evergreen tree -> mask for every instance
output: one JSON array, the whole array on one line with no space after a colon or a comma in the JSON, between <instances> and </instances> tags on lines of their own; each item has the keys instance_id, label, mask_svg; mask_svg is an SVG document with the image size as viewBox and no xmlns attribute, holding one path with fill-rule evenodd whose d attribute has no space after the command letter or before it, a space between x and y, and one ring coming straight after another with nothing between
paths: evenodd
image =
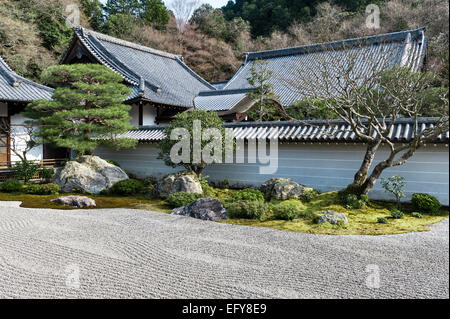
<instances>
[{"instance_id":1,"label":"evergreen tree","mask_svg":"<svg viewBox=\"0 0 450 319\"><path fill-rule=\"evenodd\" d=\"M135 19L134 24L140 20L145 23L150 24L160 29L165 29L170 19L169 13L162 0L108 0L105 6L105 11L108 17L108 22L113 17L125 15L134 17Z\"/></svg>"},{"instance_id":2,"label":"evergreen tree","mask_svg":"<svg viewBox=\"0 0 450 319\"><path fill-rule=\"evenodd\" d=\"M272 100L276 98L274 91L274 87L270 80L274 72L268 68L268 61L257 60L252 63L251 70L251 77L247 79L249 84L255 89L246 94L251 98L256 101L256 102L252 109L247 112L248 116L253 120L258 121L262 121L279 120L280 118L279 113L277 116L277 109Z\"/></svg>"},{"instance_id":3,"label":"evergreen tree","mask_svg":"<svg viewBox=\"0 0 450 319\"><path fill-rule=\"evenodd\" d=\"M141 0L141 6L142 4L140 16L144 23L155 25L154 26L159 29L165 29L170 19L169 13L162 0Z\"/></svg>"},{"instance_id":4,"label":"evergreen tree","mask_svg":"<svg viewBox=\"0 0 450 319\"><path fill-rule=\"evenodd\" d=\"M96 31L100 31L102 26L104 22L103 10L103 6L100 0L81 0L80 2L82 10L83 10L84 14L88 17L90 26Z\"/></svg>"},{"instance_id":5,"label":"evergreen tree","mask_svg":"<svg viewBox=\"0 0 450 319\"><path fill-rule=\"evenodd\" d=\"M41 127L36 134L40 142L53 144L58 147L66 147L77 151L81 154L91 154L96 147L101 144L112 146L117 149L136 146L136 141L118 138L117 135L124 133L132 128L130 123L131 119L129 114L130 106L123 104L124 99L130 94L131 90L121 83L122 77L103 66L91 64L75 64L73 65L62 65L50 67L43 72L42 81L56 88L53 95L53 100L39 100L32 103L27 106L23 115L33 120L32 124Z\"/></svg>"}]
</instances>

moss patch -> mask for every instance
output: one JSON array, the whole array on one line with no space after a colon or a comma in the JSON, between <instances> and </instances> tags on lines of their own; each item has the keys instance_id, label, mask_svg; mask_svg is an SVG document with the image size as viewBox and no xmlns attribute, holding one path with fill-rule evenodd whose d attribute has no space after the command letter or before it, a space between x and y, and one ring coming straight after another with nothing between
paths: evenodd
<instances>
[{"instance_id":1,"label":"moss patch","mask_svg":"<svg viewBox=\"0 0 450 319\"><path fill-rule=\"evenodd\" d=\"M100 195L80 195L94 199L98 207L92 209L121 208L127 208L148 210L167 213L171 211L171 209L164 200L156 199L151 199L145 196L137 197L102 196ZM5 193L0 193L0 201L22 201L21 207L28 208L45 208L67 210L73 210L77 208L59 205L51 202L52 199L62 196L79 195L79 194L49 195L6 194Z\"/></svg>"},{"instance_id":2,"label":"moss patch","mask_svg":"<svg viewBox=\"0 0 450 319\"><path fill-rule=\"evenodd\" d=\"M421 232L429 230L427 226L440 222L449 216L449 208L442 207L439 216L432 216L424 214L422 218L418 218L411 215L414 211L411 205L404 204L402 209L406 215L401 219L393 219L390 211L395 209L395 203L379 202L371 202L367 207L356 210L349 210L339 204L337 191L320 195L309 203L305 203L298 200L289 200L298 207L301 212L300 218L292 221L274 220L273 215L269 213L265 221L241 219L231 219L222 222L230 224L272 228L279 230L316 234L343 235L374 235L397 234L412 232ZM107 196L95 195L83 195L95 200L98 207L90 209L119 208L128 208L146 210L165 213L170 213L172 209L164 200L150 198L146 196L132 197ZM78 209L70 207L58 205L50 202L50 200L63 195L36 195L0 193L0 201L21 201L24 208L44 208L68 210ZM346 214L349 220L349 224L344 226L332 225L327 223L319 225L313 223L314 216L326 210L331 210ZM222 201L231 196L235 190L209 188L205 195L216 198ZM377 223L380 217L387 218L388 224ZM272 201L269 205L275 205L281 201Z\"/></svg>"},{"instance_id":3,"label":"moss patch","mask_svg":"<svg viewBox=\"0 0 450 319\"><path fill-rule=\"evenodd\" d=\"M391 210L395 208L395 204L383 202L371 202L367 207L357 210L350 210L338 204L338 198L337 191L320 195L309 203L303 203L299 201L290 200L297 203L301 209L303 217L292 221L273 220L271 215L264 221L239 219L232 219L224 221L222 223L273 228L279 230L316 234L343 235L374 235L397 234L412 232L421 232L429 230L427 226L440 222L449 216L448 208L442 208L439 216L423 215L423 218L417 218L410 215L413 211L410 205L405 204L403 210L407 214L401 219L395 219L391 218ZM328 223L318 225L313 223L314 216L326 210L332 210L341 213L345 213L349 220L349 224L344 226L332 225ZM378 224L378 217L384 217L388 219L388 224ZM273 205L278 202L272 202Z\"/></svg>"}]
</instances>

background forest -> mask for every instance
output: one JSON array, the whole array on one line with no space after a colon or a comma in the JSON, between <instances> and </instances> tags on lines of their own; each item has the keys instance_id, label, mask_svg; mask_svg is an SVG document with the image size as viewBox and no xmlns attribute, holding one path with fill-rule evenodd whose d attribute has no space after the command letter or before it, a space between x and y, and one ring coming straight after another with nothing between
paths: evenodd
<instances>
[{"instance_id":1,"label":"background forest","mask_svg":"<svg viewBox=\"0 0 450 319\"><path fill-rule=\"evenodd\" d=\"M194 1L175 1L169 10L161 0L107 0L104 5L98 0L0 0L0 54L14 70L23 76L38 80L43 69L58 62L71 40L72 32L65 22L68 4L77 4L81 10L81 24L85 27L133 42L184 56L187 64L208 81L227 81L240 65L243 52L273 49L403 30L426 26L430 44L428 66L431 70L440 74L441 83L448 87L449 0L336 0L332 1L310 0L241 0L231 1L224 7L219 9ZM365 9L370 2L380 6L380 29L368 29L365 24L366 16Z\"/></svg>"}]
</instances>

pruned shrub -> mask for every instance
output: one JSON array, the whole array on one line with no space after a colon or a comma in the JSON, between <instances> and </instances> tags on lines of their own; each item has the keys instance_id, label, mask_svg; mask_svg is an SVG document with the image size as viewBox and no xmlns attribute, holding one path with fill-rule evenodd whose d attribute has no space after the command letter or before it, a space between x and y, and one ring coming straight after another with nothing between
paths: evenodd
<instances>
[{"instance_id":1,"label":"pruned shrub","mask_svg":"<svg viewBox=\"0 0 450 319\"><path fill-rule=\"evenodd\" d=\"M255 219L263 220L266 216L269 210L268 204L262 201L237 201L225 203L225 207L227 211L230 218Z\"/></svg>"},{"instance_id":2,"label":"pruned shrub","mask_svg":"<svg viewBox=\"0 0 450 319\"><path fill-rule=\"evenodd\" d=\"M117 195L126 195L124 196L135 195L145 193L147 189L144 184L144 183L138 180L133 179L129 179L127 180L123 180L116 183L111 187L111 193Z\"/></svg>"},{"instance_id":3,"label":"pruned shrub","mask_svg":"<svg viewBox=\"0 0 450 319\"><path fill-rule=\"evenodd\" d=\"M310 202L315 198L319 196L320 194L320 192L314 189L306 189L304 193L301 195L299 199L303 202L309 203Z\"/></svg>"},{"instance_id":4,"label":"pruned shrub","mask_svg":"<svg viewBox=\"0 0 450 319\"><path fill-rule=\"evenodd\" d=\"M419 212L434 215L438 214L441 207L439 200L435 197L431 195L422 193L417 193L412 195L412 202L416 210L421 211Z\"/></svg>"},{"instance_id":5,"label":"pruned shrub","mask_svg":"<svg viewBox=\"0 0 450 319\"><path fill-rule=\"evenodd\" d=\"M400 211L396 210L394 211L392 211L391 214L392 218L395 219L400 219L404 217L404 213Z\"/></svg>"},{"instance_id":6,"label":"pruned shrub","mask_svg":"<svg viewBox=\"0 0 450 319\"><path fill-rule=\"evenodd\" d=\"M264 202L264 196L262 192L258 190L254 189L248 189L239 190L232 194L230 198L231 201L259 201Z\"/></svg>"},{"instance_id":7,"label":"pruned shrub","mask_svg":"<svg viewBox=\"0 0 450 319\"><path fill-rule=\"evenodd\" d=\"M10 179L0 184L0 191L8 193L16 193L22 191L23 187L23 185L20 181L12 179Z\"/></svg>"},{"instance_id":8,"label":"pruned shrub","mask_svg":"<svg viewBox=\"0 0 450 319\"><path fill-rule=\"evenodd\" d=\"M423 218L423 215L421 213L417 212L413 212L411 215L412 217L419 218L419 219Z\"/></svg>"},{"instance_id":9,"label":"pruned shrub","mask_svg":"<svg viewBox=\"0 0 450 319\"><path fill-rule=\"evenodd\" d=\"M353 194L347 194L345 198L345 205L347 209L360 209L365 207L366 206L366 202L362 199L358 199L358 196Z\"/></svg>"},{"instance_id":10,"label":"pruned shrub","mask_svg":"<svg viewBox=\"0 0 450 319\"><path fill-rule=\"evenodd\" d=\"M295 203L287 201L288 202L282 202L278 204L273 207L273 211L275 219L292 221L293 220L299 217L299 216L301 212L299 208Z\"/></svg>"},{"instance_id":11,"label":"pruned shrub","mask_svg":"<svg viewBox=\"0 0 450 319\"><path fill-rule=\"evenodd\" d=\"M174 208L176 208L188 205L194 202L198 199L203 197L203 195L198 193L177 192L179 193L177 193L171 194L166 200L168 204Z\"/></svg>"},{"instance_id":12,"label":"pruned shrub","mask_svg":"<svg viewBox=\"0 0 450 319\"><path fill-rule=\"evenodd\" d=\"M61 190L59 185L53 184L49 183L51 184L33 184L26 186L25 191L27 194L44 195L49 195L58 194Z\"/></svg>"},{"instance_id":13,"label":"pruned shrub","mask_svg":"<svg viewBox=\"0 0 450 319\"><path fill-rule=\"evenodd\" d=\"M53 168L44 168L40 170L39 173L40 178L44 180L47 183L51 182L50 181L53 177L55 173Z\"/></svg>"},{"instance_id":14,"label":"pruned shrub","mask_svg":"<svg viewBox=\"0 0 450 319\"><path fill-rule=\"evenodd\" d=\"M16 177L20 178L22 180L26 183L34 177L38 172L40 168L40 165L31 161L26 160L22 160L14 165L12 169L14 172Z\"/></svg>"}]
</instances>

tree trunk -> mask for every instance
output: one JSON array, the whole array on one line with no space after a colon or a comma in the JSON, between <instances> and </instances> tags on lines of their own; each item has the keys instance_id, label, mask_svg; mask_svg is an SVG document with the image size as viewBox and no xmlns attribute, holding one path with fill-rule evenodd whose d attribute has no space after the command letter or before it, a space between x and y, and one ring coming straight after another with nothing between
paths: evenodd
<instances>
[{"instance_id":1,"label":"tree trunk","mask_svg":"<svg viewBox=\"0 0 450 319\"><path fill-rule=\"evenodd\" d=\"M372 173L362 186L361 189L361 194L367 195L373 188L375 186L378 179L381 175L383 171L387 168L394 166L399 166L405 164L409 158L415 154L416 148L412 148L405 152L398 160L394 161L395 157L399 152L392 151L388 159L385 160L376 165Z\"/></svg>"},{"instance_id":2,"label":"tree trunk","mask_svg":"<svg viewBox=\"0 0 450 319\"><path fill-rule=\"evenodd\" d=\"M379 140L368 144L364 158L362 163L359 169L355 175L353 183L348 186L348 188L356 190L360 189L365 184L370 168L372 165L375 158L375 155L378 149L381 144L381 140ZM356 191L356 193L360 193L360 191Z\"/></svg>"}]
</instances>

